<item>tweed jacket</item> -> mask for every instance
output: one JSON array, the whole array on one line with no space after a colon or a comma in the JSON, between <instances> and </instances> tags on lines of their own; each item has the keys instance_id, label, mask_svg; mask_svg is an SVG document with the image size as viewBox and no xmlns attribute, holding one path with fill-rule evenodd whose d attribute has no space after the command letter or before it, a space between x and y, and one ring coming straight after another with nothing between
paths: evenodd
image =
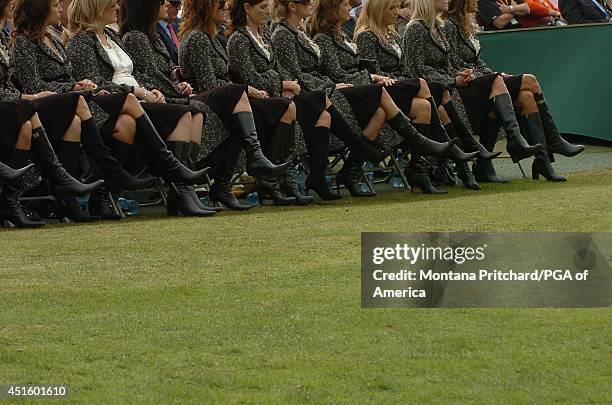
<instances>
[{"instance_id":1,"label":"tweed jacket","mask_svg":"<svg viewBox=\"0 0 612 405\"><path fill-rule=\"evenodd\" d=\"M277 69L276 61L272 47L266 35L262 35L263 42L268 45L268 49L270 53L270 60L266 55L260 46L247 31L245 27L240 27L230 36L227 46L227 52L229 59L229 65L232 76L241 82L257 89L266 91L270 97L278 97L282 96L282 78Z\"/></svg>"},{"instance_id":2,"label":"tweed jacket","mask_svg":"<svg viewBox=\"0 0 612 405\"><path fill-rule=\"evenodd\" d=\"M319 33L314 36L315 42L320 46L322 58L321 72L336 83L347 83L355 85L367 85L372 83L370 74L367 70L359 68L359 64L360 56L358 52L354 52L352 48L343 40L347 38L342 34L342 39L336 38L324 33Z\"/></svg>"},{"instance_id":3,"label":"tweed jacket","mask_svg":"<svg viewBox=\"0 0 612 405\"><path fill-rule=\"evenodd\" d=\"M484 75L494 73L480 57L480 50L477 50L472 41L465 37L456 20L451 16L445 23L444 29L445 35L448 40L451 47L452 56L451 61L453 67L460 71L468 68L473 69L477 77Z\"/></svg>"},{"instance_id":4,"label":"tweed jacket","mask_svg":"<svg viewBox=\"0 0 612 405\"><path fill-rule=\"evenodd\" d=\"M291 26L286 20L282 20L276 27L272 35L272 44L275 57L276 55L278 67L282 75L285 80L297 80L302 89L306 91L324 91L329 95L335 90L335 83L329 78L320 73L322 59L305 37L306 33Z\"/></svg>"},{"instance_id":5,"label":"tweed jacket","mask_svg":"<svg viewBox=\"0 0 612 405\"><path fill-rule=\"evenodd\" d=\"M178 81L172 75L173 64L170 55L158 34L155 34L155 40L151 41L147 35L140 31L132 31L125 34L122 39L125 47L142 79L156 89L162 92L169 102L183 104L188 104L189 100L181 94L178 88Z\"/></svg>"},{"instance_id":6,"label":"tweed jacket","mask_svg":"<svg viewBox=\"0 0 612 405\"><path fill-rule=\"evenodd\" d=\"M45 91L50 91L58 93L63 93L71 91L77 82L72 75L72 67L62 43L52 37L52 41L59 54L57 54L45 45L44 42L31 39L24 36L18 36L15 40L11 52L11 68L23 91L28 94L33 94Z\"/></svg>"},{"instance_id":7,"label":"tweed jacket","mask_svg":"<svg viewBox=\"0 0 612 405\"><path fill-rule=\"evenodd\" d=\"M444 84L450 87L454 87L457 70L453 65L451 61L452 55L450 51L450 45L443 32L442 27L438 27L441 37L440 39L435 37L431 32L428 26L422 21L413 21L407 26L402 39L402 73L407 76L418 77Z\"/></svg>"},{"instance_id":8,"label":"tweed jacket","mask_svg":"<svg viewBox=\"0 0 612 405\"><path fill-rule=\"evenodd\" d=\"M10 62L10 58L6 61L4 57L0 57L0 101L5 101L19 99L22 94L14 85L11 79ZM8 46L8 35L2 30L0 33L0 47L2 47L7 56L9 55Z\"/></svg>"},{"instance_id":9,"label":"tweed jacket","mask_svg":"<svg viewBox=\"0 0 612 405\"><path fill-rule=\"evenodd\" d=\"M84 32L79 32L70 40L67 46L68 56L72 65L72 73L77 80L89 79L99 86L110 90L121 89L122 87L112 82L115 70L106 51L94 33ZM132 74L140 86L145 88L154 89L155 85L147 80L147 76L140 74L135 63ZM129 53L122 41L113 30L106 28L105 32L109 38L117 44L124 52Z\"/></svg>"},{"instance_id":10,"label":"tweed jacket","mask_svg":"<svg viewBox=\"0 0 612 405\"><path fill-rule=\"evenodd\" d=\"M389 77L395 79L404 79L401 70L401 55L396 52L392 45L393 42L399 46L400 42L400 36L396 33L390 33L389 43L386 43L381 40L371 31L365 31L360 33L356 40L359 52L363 58L375 61L377 64L377 74Z\"/></svg>"},{"instance_id":11,"label":"tweed jacket","mask_svg":"<svg viewBox=\"0 0 612 405\"><path fill-rule=\"evenodd\" d=\"M192 30L182 39L179 50L179 63L183 79L191 84L195 92L205 92L217 87L233 84L229 77L229 60L225 50L215 37L203 32Z\"/></svg>"}]
</instances>

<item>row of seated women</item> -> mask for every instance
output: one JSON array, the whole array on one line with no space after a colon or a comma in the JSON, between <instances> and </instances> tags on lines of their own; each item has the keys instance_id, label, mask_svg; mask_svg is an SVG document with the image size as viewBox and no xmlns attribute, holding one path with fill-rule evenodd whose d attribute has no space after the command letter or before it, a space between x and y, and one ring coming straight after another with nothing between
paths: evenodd
<instances>
[{"instance_id":1,"label":"row of seated women","mask_svg":"<svg viewBox=\"0 0 612 405\"><path fill-rule=\"evenodd\" d=\"M146 187L153 180L143 172L163 176L170 185L167 213L200 216L214 215L219 208L202 206L192 186L208 174L214 181L208 197L230 209L247 210L231 193L231 182L242 148L246 153L246 171L256 178L259 190L281 205L311 203L313 198L298 191L291 168L295 154L306 153L310 171L305 185L325 201L340 198L329 189L325 177L331 143L346 145L349 154L336 179L355 196L372 196L358 189L358 172L363 161L379 162L398 145L412 152L407 174L411 187L430 193L439 192L429 180L428 157L455 160L458 176L467 188L480 189L478 182L498 182L491 160L500 125L506 134L508 151L514 162L535 154L533 176L543 175L550 180L565 180L555 174L550 162L554 153L573 156L584 148L568 144L559 136L536 79L530 75L509 76L490 71L480 58L472 26L474 4L456 0L446 25L436 18L446 10L446 0L413 0L413 19L401 40L391 28L396 18L399 0L367 1L358 23L355 43L342 35L340 27L348 18L349 0L275 0L274 6L266 0L185 0L180 34L179 69L175 69L154 27L166 14L164 0L123 0L120 7L115 0L73 0L68 8L70 36L66 44L50 29L59 23L58 0L16 0L12 38L2 37L0 112L4 124L0 131L2 160L15 170L24 167L33 156L50 188L70 211L72 196L91 193L90 203L94 213L106 218L116 218L110 203L114 193ZM44 223L24 213L19 203L22 182L5 180L0 166L0 181L5 181L0 200L3 218L18 226L39 226ZM226 6L230 16L227 50L216 40L217 28L223 21ZM84 171L78 155L82 148L88 157L87 184L80 183ZM481 136L476 142L456 104L463 104L472 130ZM0 11L5 19L10 17L10 1L0 0ZM277 21L270 33L265 27L272 10ZM107 28L120 14L119 33ZM466 162L475 158L474 174Z\"/></svg>"}]
</instances>

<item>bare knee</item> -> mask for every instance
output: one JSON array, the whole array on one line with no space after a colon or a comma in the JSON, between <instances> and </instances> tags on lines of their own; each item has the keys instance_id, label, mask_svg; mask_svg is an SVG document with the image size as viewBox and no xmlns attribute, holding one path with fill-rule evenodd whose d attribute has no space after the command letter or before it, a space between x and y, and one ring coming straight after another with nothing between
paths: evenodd
<instances>
[{"instance_id":1,"label":"bare knee","mask_svg":"<svg viewBox=\"0 0 612 405\"><path fill-rule=\"evenodd\" d=\"M504 81L502 77L498 75L494 81L493 83L492 90L497 93L508 93L507 88Z\"/></svg>"},{"instance_id":2,"label":"bare knee","mask_svg":"<svg viewBox=\"0 0 612 405\"><path fill-rule=\"evenodd\" d=\"M442 94L441 104L444 105L451 101L452 99L450 93L447 89L445 89Z\"/></svg>"},{"instance_id":3,"label":"bare knee","mask_svg":"<svg viewBox=\"0 0 612 405\"><path fill-rule=\"evenodd\" d=\"M423 99L419 99L415 98L413 100L410 112L411 116L417 121L425 123L430 121L431 117L431 105L428 100Z\"/></svg>"},{"instance_id":4,"label":"bare knee","mask_svg":"<svg viewBox=\"0 0 612 405\"><path fill-rule=\"evenodd\" d=\"M29 150L31 146L32 132L32 124L30 121L26 121L20 128L15 145L15 149Z\"/></svg>"},{"instance_id":5,"label":"bare knee","mask_svg":"<svg viewBox=\"0 0 612 405\"><path fill-rule=\"evenodd\" d=\"M89 108L83 96L79 96L76 113L81 119L82 120L86 120L91 116Z\"/></svg>"},{"instance_id":6,"label":"bare knee","mask_svg":"<svg viewBox=\"0 0 612 405\"><path fill-rule=\"evenodd\" d=\"M419 94L420 95L425 98L427 98L431 97L431 94L430 89L426 80L421 78L419 78L420 85L420 89Z\"/></svg>"},{"instance_id":7,"label":"bare knee","mask_svg":"<svg viewBox=\"0 0 612 405\"><path fill-rule=\"evenodd\" d=\"M123 108L123 112L130 115L135 118L137 118L142 115L144 111L137 98L133 93L129 93L126 98Z\"/></svg>"},{"instance_id":8,"label":"bare knee","mask_svg":"<svg viewBox=\"0 0 612 405\"><path fill-rule=\"evenodd\" d=\"M451 120L446 110L443 106L438 106L437 110L438 112L438 116L439 116L442 123L445 124L450 123Z\"/></svg>"},{"instance_id":9,"label":"bare knee","mask_svg":"<svg viewBox=\"0 0 612 405\"><path fill-rule=\"evenodd\" d=\"M519 93L516 104L518 105L524 115L525 114L534 112L538 111L537 109L537 105L534 98L534 94L530 91L526 90L519 91Z\"/></svg>"},{"instance_id":10,"label":"bare knee","mask_svg":"<svg viewBox=\"0 0 612 405\"><path fill-rule=\"evenodd\" d=\"M114 138L124 143L129 144L133 144L136 132L136 122L133 117L127 114L121 114L118 119L116 124L114 128L113 137Z\"/></svg>"},{"instance_id":11,"label":"bare knee","mask_svg":"<svg viewBox=\"0 0 612 405\"><path fill-rule=\"evenodd\" d=\"M331 116L327 111L323 111L319 117L315 125L317 127L331 128Z\"/></svg>"},{"instance_id":12,"label":"bare knee","mask_svg":"<svg viewBox=\"0 0 612 405\"><path fill-rule=\"evenodd\" d=\"M295 105L294 102L290 102L286 111L283 115L281 119L282 122L289 123L294 122L296 118L296 114L297 110Z\"/></svg>"},{"instance_id":13,"label":"bare knee","mask_svg":"<svg viewBox=\"0 0 612 405\"><path fill-rule=\"evenodd\" d=\"M534 93L539 93L541 90L539 83L535 75L529 74L524 74L522 78L522 84L521 88L527 90L528 90Z\"/></svg>"},{"instance_id":14,"label":"bare knee","mask_svg":"<svg viewBox=\"0 0 612 405\"><path fill-rule=\"evenodd\" d=\"M75 115L68 129L62 139L66 141L78 142L81 138L81 118L77 115Z\"/></svg>"}]
</instances>

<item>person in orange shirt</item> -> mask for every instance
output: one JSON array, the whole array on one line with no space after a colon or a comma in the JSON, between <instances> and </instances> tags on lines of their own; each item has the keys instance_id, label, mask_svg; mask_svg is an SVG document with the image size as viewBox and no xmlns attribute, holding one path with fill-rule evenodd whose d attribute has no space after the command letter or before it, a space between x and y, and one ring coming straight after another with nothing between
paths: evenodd
<instances>
[{"instance_id":1,"label":"person in orange shirt","mask_svg":"<svg viewBox=\"0 0 612 405\"><path fill-rule=\"evenodd\" d=\"M525 0L525 3L529 5L530 13L522 18L522 25L524 28L528 28L540 26L553 25L556 19L560 19L561 15L558 8L549 0Z\"/></svg>"}]
</instances>

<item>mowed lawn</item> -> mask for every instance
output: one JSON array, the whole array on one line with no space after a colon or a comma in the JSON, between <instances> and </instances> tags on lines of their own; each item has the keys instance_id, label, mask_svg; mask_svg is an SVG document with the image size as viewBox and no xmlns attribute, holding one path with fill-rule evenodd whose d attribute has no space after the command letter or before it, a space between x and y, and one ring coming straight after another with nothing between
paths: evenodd
<instances>
[{"instance_id":1,"label":"mowed lawn","mask_svg":"<svg viewBox=\"0 0 612 405\"><path fill-rule=\"evenodd\" d=\"M472 192L458 187L446 196L414 196L401 191L388 192L373 199L343 199L336 203L299 208L260 207L248 213L224 213L209 219L150 217L94 224L51 226L38 230L0 230L2 249L0 275L0 384L70 384L72 401L82 403L211 403L242 402L265 403L305 402L350 404L372 402L409 403L609 403L612 393L611 309L360 309L360 231L612 231L612 171L571 174L566 184L517 180L508 185L485 185L484 191ZM538 253L507 252L516 256Z\"/></svg>"}]
</instances>

